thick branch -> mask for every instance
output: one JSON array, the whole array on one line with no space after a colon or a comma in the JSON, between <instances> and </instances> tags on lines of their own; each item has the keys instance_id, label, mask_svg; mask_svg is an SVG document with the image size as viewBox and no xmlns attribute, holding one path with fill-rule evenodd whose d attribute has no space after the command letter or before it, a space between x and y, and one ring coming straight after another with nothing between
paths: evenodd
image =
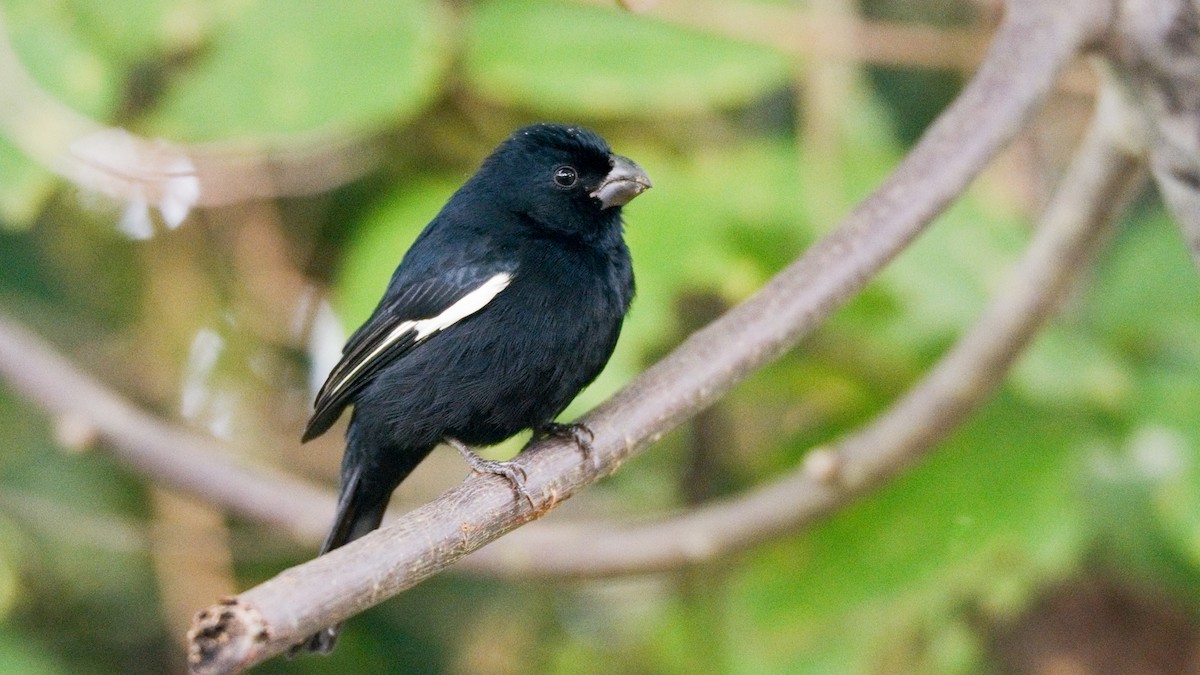
<instances>
[{"instance_id":1,"label":"thick branch","mask_svg":"<svg viewBox=\"0 0 1200 675\"><path fill-rule=\"evenodd\" d=\"M635 526L596 523L542 524L500 539L460 562L461 568L513 576L600 576L667 570L737 552L803 527L899 472L932 450L935 444L973 412L998 385L1013 360L1054 310L1055 303L1074 277L1145 176L1143 153L1127 144L1133 112L1122 104L1111 85L1103 90L1094 123L1044 215L1031 244L1004 287L999 290L976 324L924 379L871 424L830 447L814 450L805 465L790 475L738 497L713 502L676 516Z\"/></svg>"},{"instance_id":2,"label":"thick branch","mask_svg":"<svg viewBox=\"0 0 1200 675\"><path fill-rule=\"evenodd\" d=\"M391 525L331 553L294 568L202 614L192 632L191 665L199 672L231 672L257 663L325 625L340 621L429 577L470 552L551 509L555 503L612 470L721 395L755 369L791 347L857 291L959 193L1037 108L1066 64L1106 26L1108 16L1090 0L1043 3L1038 0L1015 0L979 73L884 185L849 216L840 228L770 282L763 290L687 340L682 346L585 418L595 433L594 454L598 467L579 461L577 450L565 443L540 443L518 458L528 475L527 490L545 501L538 513L514 498L506 483L478 475Z\"/></svg>"}]
</instances>

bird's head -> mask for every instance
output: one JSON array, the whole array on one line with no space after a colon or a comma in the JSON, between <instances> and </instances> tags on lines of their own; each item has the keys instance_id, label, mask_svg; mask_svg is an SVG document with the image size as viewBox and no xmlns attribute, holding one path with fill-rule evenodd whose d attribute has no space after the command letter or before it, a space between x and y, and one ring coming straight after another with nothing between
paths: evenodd
<instances>
[{"instance_id":1,"label":"bird's head","mask_svg":"<svg viewBox=\"0 0 1200 675\"><path fill-rule=\"evenodd\" d=\"M599 135L581 127L542 123L519 129L496 149L483 164L477 178L484 181L495 199L511 210L528 217L540 227L554 233L587 237L600 233L596 230L619 227L621 207L652 186L649 177L634 161L613 152Z\"/></svg>"}]
</instances>

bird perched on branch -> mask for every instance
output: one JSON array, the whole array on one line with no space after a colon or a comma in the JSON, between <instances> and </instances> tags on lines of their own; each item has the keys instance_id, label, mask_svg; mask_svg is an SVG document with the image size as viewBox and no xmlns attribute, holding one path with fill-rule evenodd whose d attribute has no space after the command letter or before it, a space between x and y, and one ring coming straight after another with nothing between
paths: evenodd
<instances>
[{"instance_id":1,"label":"bird perched on branch","mask_svg":"<svg viewBox=\"0 0 1200 675\"><path fill-rule=\"evenodd\" d=\"M634 161L614 153L600 136L584 128L539 123L516 131L494 151L425 228L402 259L373 315L347 340L342 357L319 392L303 438L305 442L327 431L347 406L353 405L341 470L336 520L321 549L322 555L379 527L393 489L441 442L455 446L475 470L503 475L528 500L520 470L507 462L485 461L466 446L496 444L528 428L540 435L571 435L587 455L591 431L578 425L558 425L553 419L598 375L611 356L635 289L630 256L623 238L621 207L652 185L646 174ZM336 625L311 636L294 650L329 652L337 638Z\"/></svg>"}]
</instances>

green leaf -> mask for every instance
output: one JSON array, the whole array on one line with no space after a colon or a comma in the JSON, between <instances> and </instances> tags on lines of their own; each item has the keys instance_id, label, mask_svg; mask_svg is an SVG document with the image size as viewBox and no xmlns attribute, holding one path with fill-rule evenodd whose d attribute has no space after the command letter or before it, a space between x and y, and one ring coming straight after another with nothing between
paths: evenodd
<instances>
[{"instance_id":1,"label":"green leaf","mask_svg":"<svg viewBox=\"0 0 1200 675\"><path fill-rule=\"evenodd\" d=\"M881 273L879 281L894 298L901 311L899 319L887 327L893 341L910 347L925 348L938 345L955 336L977 319L984 305L992 294L999 291L1028 239L1026 230L1012 214L985 204L973 193L969 193L956 203Z\"/></svg>"},{"instance_id":2,"label":"green leaf","mask_svg":"<svg viewBox=\"0 0 1200 675\"><path fill-rule=\"evenodd\" d=\"M100 119L107 119L114 107L118 96L121 75L84 40L78 30L78 17L61 3L35 0L3 0L8 36L24 67L43 89L76 111Z\"/></svg>"},{"instance_id":3,"label":"green leaf","mask_svg":"<svg viewBox=\"0 0 1200 675\"><path fill-rule=\"evenodd\" d=\"M1186 245L1175 226L1163 212L1157 212L1119 231L1102 259L1101 273L1096 277L1086 316L1090 325L1104 333L1109 340L1141 359L1174 362L1182 359L1192 363L1200 362L1200 282L1195 265L1188 254Z\"/></svg>"},{"instance_id":4,"label":"green leaf","mask_svg":"<svg viewBox=\"0 0 1200 675\"><path fill-rule=\"evenodd\" d=\"M106 0L100 3L89 0L59 0L75 18L74 25L76 31L99 53L111 62L124 68L177 51L192 48L206 35L221 16L238 3L233 0L212 0L205 2L194 0Z\"/></svg>"},{"instance_id":5,"label":"green leaf","mask_svg":"<svg viewBox=\"0 0 1200 675\"><path fill-rule=\"evenodd\" d=\"M496 0L479 6L471 16L469 46L463 63L472 88L501 104L520 106L552 116L574 115L592 117L680 115L743 105L790 82L788 60L779 52L678 27L624 11L535 0Z\"/></svg>"},{"instance_id":6,"label":"green leaf","mask_svg":"<svg viewBox=\"0 0 1200 675\"><path fill-rule=\"evenodd\" d=\"M1018 360L1011 375L1013 385L1032 401L1037 401L1049 408L1071 405L1099 410L1118 411L1129 399L1132 393L1134 374L1118 353L1109 344L1098 339L1093 333L1053 324L1044 329L1041 334Z\"/></svg>"},{"instance_id":7,"label":"green leaf","mask_svg":"<svg viewBox=\"0 0 1200 675\"><path fill-rule=\"evenodd\" d=\"M71 669L59 661L50 649L29 638L14 632L4 631L0 633L0 672L11 673L19 673L23 675L55 675L69 673Z\"/></svg>"},{"instance_id":8,"label":"green leaf","mask_svg":"<svg viewBox=\"0 0 1200 675\"><path fill-rule=\"evenodd\" d=\"M69 108L86 115L103 120L108 118L115 106L119 88L119 73L82 38L77 15L62 3L37 0L3 0L0 4L3 9L7 35L23 69L32 77L37 87ZM37 216L57 184L57 177L30 159L7 138L0 138L0 228L14 228L28 225ZM49 122L59 117L57 111L26 110L20 124L20 133L49 135L44 138L31 139L34 145L58 147L60 127ZM43 99L24 94L21 98L31 105Z\"/></svg>"},{"instance_id":9,"label":"green leaf","mask_svg":"<svg viewBox=\"0 0 1200 675\"><path fill-rule=\"evenodd\" d=\"M412 118L432 100L449 59L446 15L437 3L420 0L387 1L377 0L340 5L261 0L233 6L192 68L179 77L152 118L153 132L175 139L207 140L301 132L320 129L360 131Z\"/></svg>"}]
</instances>

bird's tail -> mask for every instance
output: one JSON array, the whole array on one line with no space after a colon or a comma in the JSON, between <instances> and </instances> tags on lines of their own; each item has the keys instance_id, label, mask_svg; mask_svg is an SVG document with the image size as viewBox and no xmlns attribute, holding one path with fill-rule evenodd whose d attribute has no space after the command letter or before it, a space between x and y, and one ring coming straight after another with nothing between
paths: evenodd
<instances>
[{"instance_id":1,"label":"bird's tail","mask_svg":"<svg viewBox=\"0 0 1200 675\"><path fill-rule=\"evenodd\" d=\"M390 491L380 495L378 490L364 489L361 469L348 476L344 474L334 524L321 547L319 555L323 555L367 534L380 526L389 501ZM304 652L329 653L336 644L341 625L337 624L325 628L292 646L288 655L294 656Z\"/></svg>"},{"instance_id":2,"label":"bird's tail","mask_svg":"<svg viewBox=\"0 0 1200 675\"><path fill-rule=\"evenodd\" d=\"M429 452L398 452L388 458L396 460L383 465L364 466L352 433L348 438L341 479L340 492L335 521L320 550L321 556L367 534L380 526L393 490ZM340 630L340 623L321 630L293 646L289 651L291 657L303 652L329 653L335 646Z\"/></svg>"},{"instance_id":3,"label":"bird's tail","mask_svg":"<svg viewBox=\"0 0 1200 675\"><path fill-rule=\"evenodd\" d=\"M323 555L350 542L380 527L391 493L380 495L374 490L363 489L361 469L350 475L341 488L334 524L322 545L318 555Z\"/></svg>"}]
</instances>

